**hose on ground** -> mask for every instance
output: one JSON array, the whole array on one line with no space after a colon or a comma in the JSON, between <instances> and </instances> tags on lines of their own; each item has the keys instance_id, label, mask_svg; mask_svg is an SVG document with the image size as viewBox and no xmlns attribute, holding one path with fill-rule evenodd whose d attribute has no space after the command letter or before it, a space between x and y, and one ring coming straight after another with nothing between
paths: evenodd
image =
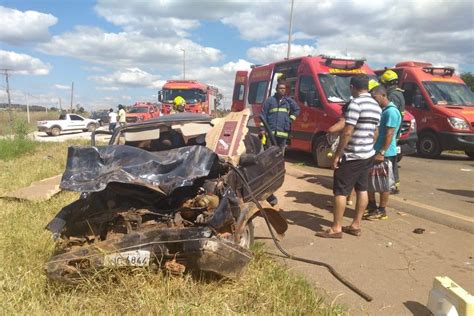
<instances>
[{"instance_id":1,"label":"hose on ground","mask_svg":"<svg viewBox=\"0 0 474 316\"><path fill-rule=\"evenodd\" d=\"M330 264L323 262L294 256L288 253L280 244L274 233L266 213L261 205L255 196L247 181L239 169L229 163L230 168L233 169L242 180L248 191L252 200L256 205L265 220L265 221L274 243L277 248L284 256L280 256L282 257L297 261L320 266L327 268L332 275L343 284L367 301L370 302L374 299L372 297L363 291L358 288L353 284L336 271Z\"/></svg>"}]
</instances>

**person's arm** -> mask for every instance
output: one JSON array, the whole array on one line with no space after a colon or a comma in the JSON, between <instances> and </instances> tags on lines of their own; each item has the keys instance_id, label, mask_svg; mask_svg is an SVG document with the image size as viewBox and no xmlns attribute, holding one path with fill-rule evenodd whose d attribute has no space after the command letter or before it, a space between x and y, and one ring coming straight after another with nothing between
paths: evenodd
<instances>
[{"instance_id":1,"label":"person's arm","mask_svg":"<svg viewBox=\"0 0 474 316\"><path fill-rule=\"evenodd\" d=\"M300 108L296 102L291 98L287 98L290 104L290 116L289 116L292 122L293 121L299 116L300 112Z\"/></svg>"},{"instance_id":2,"label":"person's arm","mask_svg":"<svg viewBox=\"0 0 474 316\"><path fill-rule=\"evenodd\" d=\"M345 124L337 149L333 156L332 167L332 169L337 169L338 167L339 161L343 154L344 150L344 149L348 144L352 137L352 136L354 129L354 125L349 124Z\"/></svg>"},{"instance_id":3,"label":"person's arm","mask_svg":"<svg viewBox=\"0 0 474 316\"><path fill-rule=\"evenodd\" d=\"M268 113L270 105L270 101L271 97L268 97L264 102L262 106L261 116L268 122L267 117L268 117ZM263 122L260 122L260 133L265 133Z\"/></svg>"},{"instance_id":4,"label":"person's arm","mask_svg":"<svg viewBox=\"0 0 474 316\"><path fill-rule=\"evenodd\" d=\"M337 123L336 123L330 127L329 126L328 132L333 134L342 132L345 126L345 120L344 118L340 118Z\"/></svg>"},{"instance_id":5,"label":"person's arm","mask_svg":"<svg viewBox=\"0 0 474 316\"><path fill-rule=\"evenodd\" d=\"M377 153L375 157L375 161L380 162L384 161L385 151L388 150L393 138L395 129L394 127L387 127L387 130L380 149Z\"/></svg>"}]
</instances>

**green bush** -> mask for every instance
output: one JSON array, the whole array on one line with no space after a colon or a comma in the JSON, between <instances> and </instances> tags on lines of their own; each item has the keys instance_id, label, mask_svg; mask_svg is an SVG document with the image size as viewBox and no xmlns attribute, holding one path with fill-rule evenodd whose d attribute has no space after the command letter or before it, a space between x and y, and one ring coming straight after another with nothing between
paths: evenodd
<instances>
[{"instance_id":1,"label":"green bush","mask_svg":"<svg viewBox=\"0 0 474 316\"><path fill-rule=\"evenodd\" d=\"M28 138L29 129L28 125L25 121L17 120L12 123L11 128L11 136L0 139L0 160L9 160L14 158L19 157L25 154L33 151L36 147L36 143Z\"/></svg>"}]
</instances>

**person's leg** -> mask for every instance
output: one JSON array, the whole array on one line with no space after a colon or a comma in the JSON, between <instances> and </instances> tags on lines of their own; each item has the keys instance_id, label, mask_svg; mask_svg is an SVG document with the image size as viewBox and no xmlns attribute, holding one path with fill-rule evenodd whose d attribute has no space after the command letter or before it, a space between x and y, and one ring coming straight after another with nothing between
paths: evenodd
<instances>
[{"instance_id":1,"label":"person's leg","mask_svg":"<svg viewBox=\"0 0 474 316\"><path fill-rule=\"evenodd\" d=\"M282 151L283 156L284 154L285 156L285 151L287 140L286 138L276 137L275 136L277 144L281 149Z\"/></svg>"},{"instance_id":2,"label":"person's leg","mask_svg":"<svg viewBox=\"0 0 474 316\"><path fill-rule=\"evenodd\" d=\"M397 157L394 157L394 159L391 159L392 163L392 167L394 179L395 181L395 185L392 191L393 194L398 194L400 190L400 181L399 174Z\"/></svg>"},{"instance_id":3,"label":"person's leg","mask_svg":"<svg viewBox=\"0 0 474 316\"><path fill-rule=\"evenodd\" d=\"M347 200L346 204L350 206L354 205L353 204L353 198L355 194L355 190L353 189L349 195L347 196Z\"/></svg>"},{"instance_id":4,"label":"person's leg","mask_svg":"<svg viewBox=\"0 0 474 316\"><path fill-rule=\"evenodd\" d=\"M336 195L334 198L333 220L333 223L331 227L331 228L333 232L341 232L342 230L342 221L346 206L346 201L347 197L344 195Z\"/></svg>"},{"instance_id":5,"label":"person's leg","mask_svg":"<svg viewBox=\"0 0 474 316\"><path fill-rule=\"evenodd\" d=\"M368 196L367 191L356 191L356 214L351 225L350 226L355 229L360 229L361 223L361 222L363 215L368 203Z\"/></svg>"}]
</instances>

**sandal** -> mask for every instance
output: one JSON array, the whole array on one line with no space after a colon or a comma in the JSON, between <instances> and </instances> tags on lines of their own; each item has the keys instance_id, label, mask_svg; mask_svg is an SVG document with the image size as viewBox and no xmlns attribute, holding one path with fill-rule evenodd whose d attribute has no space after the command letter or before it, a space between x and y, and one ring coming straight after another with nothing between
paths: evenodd
<instances>
[{"instance_id":1,"label":"sandal","mask_svg":"<svg viewBox=\"0 0 474 316\"><path fill-rule=\"evenodd\" d=\"M334 232L330 229L326 229L328 230L317 232L315 233L315 237L316 236L324 238L330 238L341 239L343 236L342 231L340 232Z\"/></svg>"},{"instance_id":2,"label":"sandal","mask_svg":"<svg viewBox=\"0 0 474 316\"><path fill-rule=\"evenodd\" d=\"M357 237L361 236L361 228L357 229L350 226L343 226L342 229L343 232Z\"/></svg>"}]
</instances>

